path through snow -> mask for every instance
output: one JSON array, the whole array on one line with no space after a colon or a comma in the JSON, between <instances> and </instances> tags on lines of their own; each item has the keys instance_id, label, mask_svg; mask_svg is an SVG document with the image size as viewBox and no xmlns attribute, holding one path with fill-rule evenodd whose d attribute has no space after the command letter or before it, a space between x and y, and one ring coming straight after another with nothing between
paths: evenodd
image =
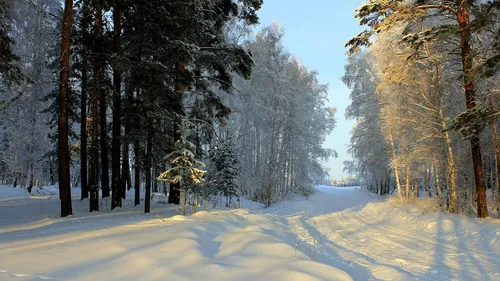
<instances>
[{"instance_id":1,"label":"path through snow","mask_svg":"<svg viewBox=\"0 0 500 281\"><path fill-rule=\"evenodd\" d=\"M75 216L63 219L57 218L58 206L57 196L27 196L0 187L0 280L86 280L120 281L127 280L252 280L437 280L500 280L500 225L444 214L423 213L419 208L396 208L384 200L357 188L321 188L311 199L283 203L268 209L253 209L203 211L189 217L174 216L178 209L174 206L153 204L154 213L149 215L142 214L142 207L131 207L111 212L86 213L87 205L78 201L74 204ZM157 216L166 216L163 221Z\"/></svg>"}]
</instances>

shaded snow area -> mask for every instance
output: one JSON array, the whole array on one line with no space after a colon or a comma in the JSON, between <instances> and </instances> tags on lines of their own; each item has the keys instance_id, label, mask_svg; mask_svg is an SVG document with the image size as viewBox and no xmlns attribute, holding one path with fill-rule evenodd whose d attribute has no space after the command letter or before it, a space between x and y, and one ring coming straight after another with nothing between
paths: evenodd
<instances>
[{"instance_id":1,"label":"shaded snow area","mask_svg":"<svg viewBox=\"0 0 500 281\"><path fill-rule=\"evenodd\" d=\"M309 199L283 203L268 209L259 208L257 203L244 202L243 206L249 209L200 211L189 217L177 216L178 206L157 204L162 198L153 198L153 214L142 214L142 206L133 207L130 200L124 201L124 208L87 214L88 201L73 201L74 217L58 219L59 203L56 189L36 190L32 196L20 189L0 186L0 280L97 280L101 281L146 280L306 280L500 280L500 225L494 220L479 220L433 212L421 205L399 205L356 188L340 188L318 187L318 192ZM109 209L104 201L103 209Z\"/></svg>"}]
</instances>

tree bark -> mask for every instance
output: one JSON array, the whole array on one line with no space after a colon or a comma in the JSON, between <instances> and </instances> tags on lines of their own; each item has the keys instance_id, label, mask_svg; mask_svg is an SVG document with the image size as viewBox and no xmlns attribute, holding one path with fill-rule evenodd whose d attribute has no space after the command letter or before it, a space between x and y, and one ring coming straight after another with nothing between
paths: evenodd
<instances>
[{"instance_id":1,"label":"tree bark","mask_svg":"<svg viewBox=\"0 0 500 281\"><path fill-rule=\"evenodd\" d=\"M51 156L49 156L49 175L50 181L49 185L51 185L51 186L55 184L55 181L53 169L53 157Z\"/></svg>"},{"instance_id":2,"label":"tree bark","mask_svg":"<svg viewBox=\"0 0 500 281\"><path fill-rule=\"evenodd\" d=\"M439 163L438 162L434 155L433 157L433 168L435 180L436 190L436 194L439 199L439 205L442 206L443 204L442 191L440 182L440 178L438 168Z\"/></svg>"},{"instance_id":3,"label":"tree bark","mask_svg":"<svg viewBox=\"0 0 500 281\"><path fill-rule=\"evenodd\" d=\"M81 183L81 200L89 197L88 178L88 171L87 138L87 87L88 83L87 70L87 56L84 54L82 54L82 67L81 90L81 102L80 106L81 116L80 141L80 151L81 165L80 169ZM84 31L85 32L87 25L87 13L88 8L84 7L84 13L82 23ZM85 49L83 52L86 53Z\"/></svg>"},{"instance_id":4,"label":"tree bark","mask_svg":"<svg viewBox=\"0 0 500 281\"><path fill-rule=\"evenodd\" d=\"M400 201L404 201L403 200L401 185L399 175L399 171L397 157L396 153L395 148L394 140L392 134L390 134L390 143L393 159L393 165L395 178L398 192L398 197Z\"/></svg>"},{"instance_id":5,"label":"tree bark","mask_svg":"<svg viewBox=\"0 0 500 281\"><path fill-rule=\"evenodd\" d=\"M68 117L69 107L68 103L69 97L69 79L70 57L71 32L72 28L72 16L73 0L65 0L65 5L63 17L61 51L60 70L59 107L58 130L59 160L59 188L61 204L61 216L64 217L72 215L71 188L70 186L69 139L69 122Z\"/></svg>"},{"instance_id":6,"label":"tree bark","mask_svg":"<svg viewBox=\"0 0 500 281\"><path fill-rule=\"evenodd\" d=\"M159 191L158 184L158 180L156 180L157 171L158 167L156 163L154 163L153 166L154 167L153 170L153 180L152 178L153 184L153 191L156 193L160 192Z\"/></svg>"},{"instance_id":7,"label":"tree bark","mask_svg":"<svg viewBox=\"0 0 500 281\"><path fill-rule=\"evenodd\" d=\"M138 141L136 140L134 143L134 160L135 164L134 171L134 187L135 191L134 196L135 199L134 204L136 206L140 204L140 171L141 167L140 160L140 146Z\"/></svg>"},{"instance_id":8,"label":"tree bark","mask_svg":"<svg viewBox=\"0 0 500 281\"><path fill-rule=\"evenodd\" d=\"M147 139L146 152L145 167L146 178L145 197L145 213L150 213L151 207L150 208L151 200L151 179L152 157L152 145L153 131L152 126L149 121L148 124L148 132Z\"/></svg>"},{"instance_id":9,"label":"tree bark","mask_svg":"<svg viewBox=\"0 0 500 281\"><path fill-rule=\"evenodd\" d=\"M25 185L29 193L31 193L33 186L33 164L30 162L28 165L28 171L26 185Z\"/></svg>"},{"instance_id":10,"label":"tree bark","mask_svg":"<svg viewBox=\"0 0 500 281\"><path fill-rule=\"evenodd\" d=\"M493 129L493 139L495 154L495 162L496 180L497 200L499 204L500 202L500 136L498 135L497 124L496 120L494 120L492 125ZM500 213L500 208L499 210L499 215Z\"/></svg>"},{"instance_id":11,"label":"tree bark","mask_svg":"<svg viewBox=\"0 0 500 281\"><path fill-rule=\"evenodd\" d=\"M411 189L410 187L411 183L411 178L410 165L406 164L405 181L405 194L407 201L410 197L410 195Z\"/></svg>"},{"instance_id":12,"label":"tree bark","mask_svg":"<svg viewBox=\"0 0 500 281\"><path fill-rule=\"evenodd\" d=\"M119 61L121 50L120 40L121 34L121 20L120 1L116 0L114 1L113 14L114 29L113 38L113 51L115 56L115 60L113 64L113 82L114 86L113 101L113 121L112 156L112 202L111 209L122 206L122 189L120 169L121 129L121 83L122 83L120 66Z\"/></svg>"},{"instance_id":13,"label":"tree bark","mask_svg":"<svg viewBox=\"0 0 500 281\"><path fill-rule=\"evenodd\" d=\"M102 196L103 198L110 197L109 172L108 144L107 125L107 104L106 93L100 89L100 99L99 106L100 106L99 110L100 118L99 117L100 125L100 136L101 158L101 182Z\"/></svg>"},{"instance_id":14,"label":"tree bark","mask_svg":"<svg viewBox=\"0 0 500 281\"><path fill-rule=\"evenodd\" d=\"M181 212L184 217L186 214L187 196L187 188L186 184L182 184L182 188L180 198L181 196ZM226 202L226 206L228 205Z\"/></svg>"},{"instance_id":15,"label":"tree bark","mask_svg":"<svg viewBox=\"0 0 500 281\"><path fill-rule=\"evenodd\" d=\"M90 177L89 181L90 193L90 212L97 211L99 210L99 182L98 163L99 159L98 140L98 93L96 89L93 89L91 101L91 142L90 169Z\"/></svg>"},{"instance_id":16,"label":"tree bark","mask_svg":"<svg viewBox=\"0 0 500 281\"><path fill-rule=\"evenodd\" d=\"M461 55L463 71L464 86L467 110L471 110L476 107L473 63L473 59L471 51L470 38L470 23L469 6L468 1L462 0L457 0L458 7L457 19L461 29L460 36ZM487 217L488 213L486 197L486 189L484 177L484 170L483 166L479 135L475 135L470 138L473 166L474 167L477 207L477 216L481 218Z\"/></svg>"},{"instance_id":17,"label":"tree bark","mask_svg":"<svg viewBox=\"0 0 500 281\"><path fill-rule=\"evenodd\" d=\"M440 108L439 112L442 123L442 128L444 131L445 141L447 150L446 160L447 158L447 165L446 169L447 177L451 190L450 194L448 194L449 198L449 204L448 211L451 213L455 213L457 210L458 190L456 180L456 167L454 158L454 154L451 137L449 131L447 130L447 126L442 108Z\"/></svg>"},{"instance_id":18,"label":"tree bark","mask_svg":"<svg viewBox=\"0 0 500 281\"><path fill-rule=\"evenodd\" d=\"M175 87L176 92L180 95L177 101L178 111L182 113L182 97L184 90L184 85L182 81L182 76L185 72L185 64L179 61L176 65L176 70L178 75ZM178 205L180 204L181 188L181 182L177 183L170 183L170 190L168 199L168 203L172 203ZM173 135L174 137L174 143L180 139L181 135L179 131L180 127L180 121L178 117L175 117L173 129L174 129Z\"/></svg>"},{"instance_id":19,"label":"tree bark","mask_svg":"<svg viewBox=\"0 0 500 281\"><path fill-rule=\"evenodd\" d=\"M90 169L90 177L89 181L90 193L90 212L99 211L99 138L98 140L99 132L99 95L98 84L100 76L99 73L100 69L97 61L98 59L95 53L93 55L93 69L93 73L91 104L91 142Z\"/></svg>"},{"instance_id":20,"label":"tree bark","mask_svg":"<svg viewBox=\"0 0 500 281\"><path fill-rule=\"evenodd\" d=\"M122 182L121 180L122 188L122 198L126 200L126 192L131 189L132 185L131 181L130 160L130 150L129 146L130 142L131 122L131 112L132 106L134 102L134 86L128 81L126 89L127 98L125 108L125 114L123 114L125 126L125 136L122 140L123 144L122 169ZM138 95L140 90L137 90Z\"/></svg>"}]
</instances>

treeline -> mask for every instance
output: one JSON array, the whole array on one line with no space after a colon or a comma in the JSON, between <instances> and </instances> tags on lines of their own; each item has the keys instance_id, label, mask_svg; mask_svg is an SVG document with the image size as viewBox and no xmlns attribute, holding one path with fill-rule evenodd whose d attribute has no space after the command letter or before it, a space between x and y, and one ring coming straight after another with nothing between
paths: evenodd
<instances>
[{"instance_id":1,"label":"treeline","mask_svg":"<svg viewBox=\"0 0 500 281\"><path fill-rule=\"evenodd\" d=\"M242 90L241 95L231 99L235 113L230 118L231 129L235 132L241 150L240 159L242 163L241 184L242 193L268 205L299 195L308 196L313 193L313 184L320 182L328 176L320 161L336 155L335 151L322 148L326 136L333 130L335 123L334 116L336 109L326 107L327 95L327 85L319 84L316 72L309 71L294 58L283 46L284 31L277 23L260 31L254 40L247 43L255 61L254 72L250 80L239 79L235 84Z\"/></svg>"},{"instance_id":2,"label":"treeline","mask_svg":"<svg viewBox=\"0 0 500 281\"><path fill-rule=\"evenodd\" d=\"M498 68L500 64L500 7L499 1L383 1L371 0L358 9L356 17L369 28L348 42L351 55L345 68L344 82L351 90L351 102L345 117L357 120L353 131L349 150L355 159L353 163L346 163L346 170L359 175L367 187L380 194L388 194L394 189L401 200L416 196L423 191L429 196L438 198L441 205L450 212L487 217L489 212L500 208L500 139L499 134L500 84Z\"/></svg>"},{"instance_id":3,"label":"treeline","mask_svg":"<svg viewBox=\"0 0 500 281\"><path fill-rule=\"evenodd\" d=\"M244 195L269 205L297 194L308 195L312 190L312 182L325 173L318 161L320 157L328 157L331 153L320 148L325 136L333 127L333 111L324 107L326 88L317 82L316 75L290 58L281 45L282 31L270 26L254 38L249 34L250 27L258 23L257 11L262 7L262 0L179 0L171 1L149 0L67 0L63 9L58 0L37 0L33 1L1 1L2 47L11 52L10 56L2 57L2 117L0 133L0 178L3 184L24 185L30 192L33 185L59 184L63 216L72 214L70 186L81 187L80 199L89 199L89 211L99 211L101 199L109 197L112 209L120 207L129 190L133 188L135 205L141 204L141 191L145 192L145 212L149 212L151 192L166 192L169 203L186 205L188 197L210 199L225 196L230 207L234 198Z\"/></svg>"}]
</instances>

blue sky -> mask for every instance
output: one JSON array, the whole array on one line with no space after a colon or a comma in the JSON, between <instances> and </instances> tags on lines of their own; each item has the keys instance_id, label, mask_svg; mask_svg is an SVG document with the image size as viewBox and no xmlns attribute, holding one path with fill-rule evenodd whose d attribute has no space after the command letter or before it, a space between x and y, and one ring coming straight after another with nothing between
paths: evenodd
<instances>
[{"instance_id":1,"label":"blue sky","mask_svg":"<svg viewBox=\"0 0 500 281\"><path fill-rule=\"evenodd\" d=\"M343 161L352 159L346 152L350 137L350 130L355 122L345 120L344 114L349 101L349 91L340 80L343 75L346 58L346 50L343 45L352 37L362 30L354 16L354 10L362 4L364 0L321 0L309 1L287 0L264 0L263 8L259 11L260 23L265 26L278 21L285 29L286 33L284 43L289 52L297 58L311 70L319 71L319 79L322 84L329 84L329 106L336 106L338 111L336 115L337 125L332 134L327 137L324 147L336 149L340 157L329 161L325 164L330 170L330 176L334 178L339 179L343 177Z\"/></svg>"}]
</instances>

